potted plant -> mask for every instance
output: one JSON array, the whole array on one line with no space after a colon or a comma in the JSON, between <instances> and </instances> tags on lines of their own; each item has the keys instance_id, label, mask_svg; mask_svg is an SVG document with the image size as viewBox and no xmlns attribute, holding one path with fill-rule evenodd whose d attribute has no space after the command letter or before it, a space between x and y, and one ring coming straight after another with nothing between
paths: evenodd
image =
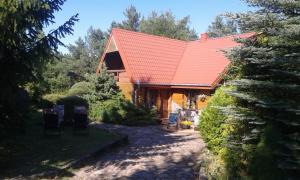
<instances>
[{"instance_id":1,"label":"potted plant","mask_svg":"<svg viewBox=\"0 0 300 180\"><path fill-rule=\"evenodd\" d=\"M185 120L181 121L180 125L181 123L181 128L184 129L190 129L193 123L192 122L187 120Z\"/></svg>"}]
</instances>

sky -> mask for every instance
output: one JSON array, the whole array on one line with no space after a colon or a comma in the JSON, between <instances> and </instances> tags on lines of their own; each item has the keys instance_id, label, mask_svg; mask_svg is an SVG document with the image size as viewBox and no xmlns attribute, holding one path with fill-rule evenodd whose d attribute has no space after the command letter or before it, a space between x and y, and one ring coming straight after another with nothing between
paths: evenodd
<instances>
[{"instance_id":1,"label":"sky","mask_svg":"<svg viewBox=\"0 0 300 180\"><path fill-rule=\"evenodd\" d=\"M226 12L239 12L252 10L241 0L68 0L62 7L61 11L55 13L55 24L46 28L46 32L57 27L65 22L73 15L79 12L79 21L74 26L74 34L66 37L61 41L66 45L74 43L79 37L84 37L86 34L89 27L99 28L102 30L106 30L109 28L112 21L121 22L124 18L123 11L131 5L134 5L141 14L143 16L147 17L152 10L159 12L172 11L176 18L176 19L180 19L188 15L190 16L190 27L194 28L197 33L205 32L216 15ZM60 47L60 51L65 53L68 51L64 48Z\"/></svg>"}]
</instances>

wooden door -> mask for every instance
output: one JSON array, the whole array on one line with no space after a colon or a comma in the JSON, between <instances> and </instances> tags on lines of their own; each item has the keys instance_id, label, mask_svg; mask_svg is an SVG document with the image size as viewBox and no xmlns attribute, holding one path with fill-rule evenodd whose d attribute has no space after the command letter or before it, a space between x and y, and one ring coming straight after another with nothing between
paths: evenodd
<instances>
[{"instance_id":1,"label":"wooden door","mask_svg":"<svg viewBox=\"0 0 300 180\"><path fill-rule=\"evenodd\" d=\"M168 109L169 93L169 91L167 90L161 90L160 93L161 91L160 95L161 99L161 114L162 118L168 118L168 112L169 114Z\"/></svg>"}]
</instances>

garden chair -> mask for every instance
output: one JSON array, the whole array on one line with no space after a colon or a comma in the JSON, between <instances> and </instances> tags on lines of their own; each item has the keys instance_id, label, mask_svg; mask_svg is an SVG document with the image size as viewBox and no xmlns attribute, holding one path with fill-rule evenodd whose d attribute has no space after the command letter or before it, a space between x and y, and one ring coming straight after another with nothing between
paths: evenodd
<instances>
[{"instance_id":1,"label":"garden chair","mask_svg":"<svg viewBox=\"0 0 300 180\"><path fill-rule=\"evenodd\" d=\"M74 109L73 124L73 128L74 132L77 130L88 130L88 116L86 108L83 106L75 106Z\"/></svg>"},{"instance_id":2,"label":"garden chair","mask_svg":"<svg viewBox=\"0 0 300 180\"><path fill-rule=\"evenodd\" d=\"M61 124L62 124L59 120L58 114L53 110L55 109L47 109L43 110L44 129L44 134L45 134L49 131L55 131L59 132L60 135L61 131Z\"/></svg>"},{"instance_id":3,"label":"garden chair","mask_svg":"<svg viewBox=\"0 0 300 180\"><path fill-rule=\"evenodd\" d=\"M179 113L170 113L169 116L168 123L166 128L168 129L166 130L174 130L172 129L178 130L179 124Z\"/></svg>"},{"instance_id":4,"label":"garden chair","mask_svg":"<svg viewBox=\"0 0 300 180\"><path fill-rule=\"evenodd\" d=\"M54 107L54 111L57 113L60 124L61 123L65 122L64 121L64 105L55 105Z\"/></svg>"}]
</instances>

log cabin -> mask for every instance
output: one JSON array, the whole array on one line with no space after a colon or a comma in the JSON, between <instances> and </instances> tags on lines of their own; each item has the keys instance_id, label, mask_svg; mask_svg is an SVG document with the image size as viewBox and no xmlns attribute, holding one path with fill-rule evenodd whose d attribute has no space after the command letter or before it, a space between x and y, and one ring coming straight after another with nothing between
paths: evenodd
<instances>
[{"instance_id":1,"label":"log cabin","mask_svg":"<svg viewBox=\"0 0 300 180\"><path fill-rule=\"evenodd\" d=\"M105 64L109 73L113 73L118 85L126 98L137 105L144 105L149 107L156 106L161 118L168 118L169 113L187 109L198 110L202 110L206 105L210 97L218 86L222 82L222 78L230 62L225 55L224 51L239 45L234 39L237 38L245 38L250 37L254 33L249 33L216 38L209 38L207 34L203 33L198 40L192 41L185 41L179 40L137 32L114 28L109 38L97 69L98 74L101 64Z\"/></svg>"}]
</instances>

